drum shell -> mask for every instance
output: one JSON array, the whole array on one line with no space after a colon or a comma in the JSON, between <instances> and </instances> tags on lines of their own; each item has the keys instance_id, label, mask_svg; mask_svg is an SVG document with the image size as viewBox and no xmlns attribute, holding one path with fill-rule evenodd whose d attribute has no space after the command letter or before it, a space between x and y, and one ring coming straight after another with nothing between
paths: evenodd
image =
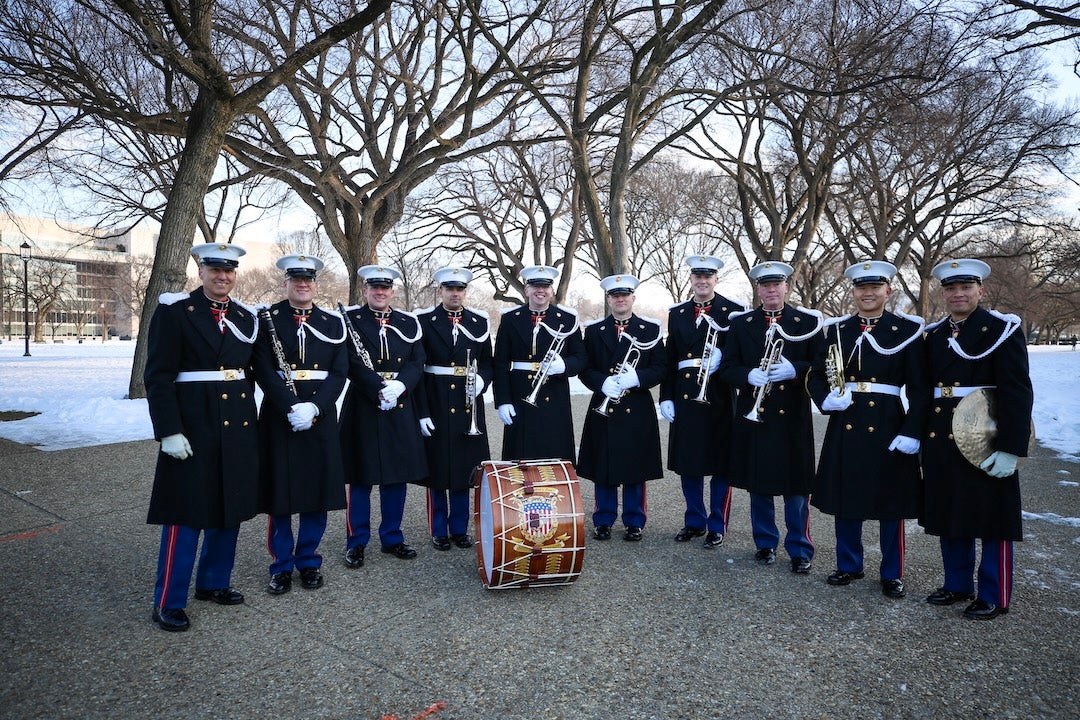
<instances>
[{"instance_id":1,"label":"drum shell","mask_svg":"<svg viewBox=\"0 0 1080 720\"><path fill-rule=\"evenodd\" d=\"M474 471L474 515L478 568L483 585L489 589L499 589L571 584L579 576L583 565L585 544L585 522L578 478L573 464L564 460L539 460L519 462L489 461L482 462Z\"/></svg>"}]
</instances>

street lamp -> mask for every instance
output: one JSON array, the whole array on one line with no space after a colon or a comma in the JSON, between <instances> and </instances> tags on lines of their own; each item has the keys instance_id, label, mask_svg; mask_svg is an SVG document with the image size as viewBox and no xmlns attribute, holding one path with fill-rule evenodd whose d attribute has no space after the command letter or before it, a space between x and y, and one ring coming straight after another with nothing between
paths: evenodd
<instances>
[{"instance_id":1,"label":"street lamp","mask_svg":"<svg viewBox=\"0 0 1080 720\"><path fill-rule=\"evenodd\" d=\"M31 247L28 242L24 241L20 246L20 256L24 265L24 320L25 348L24 357L30 357L29 344L30 337L28 319L28 299L29 295L28 278L28 263L32 256Z\"/></svg>"},{"instance_id":2,"label":"street lamp","mask_svg":"<svg viewBox=\"0 0 1080 720\"><path fill-rule=\"evenodd\" d=\"M102 342L104 345L106 338L107 330L105 320L105 304L101 302L100 306L101 318L101 322Z\"/></svg>"}]
</instances>

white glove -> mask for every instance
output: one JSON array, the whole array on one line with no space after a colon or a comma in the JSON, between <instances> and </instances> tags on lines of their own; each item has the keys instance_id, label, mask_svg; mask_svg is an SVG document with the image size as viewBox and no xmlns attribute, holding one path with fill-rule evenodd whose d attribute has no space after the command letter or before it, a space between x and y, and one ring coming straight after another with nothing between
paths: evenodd
<instances>
[{"instance_id":1,"label":"white glove","mask_svg":"<svg viewBox=\"0 0 1080 720\"><path fill-rule=\"evenodd\" d=\"M548 364L548 375L553 376L565 373L566 368L564 360L561 355L556 354Z\"/></svg>"},{"instance_id":2,"label":"white glove","mask_svg":"<svg viewBox=\"0 0 1080 720\"><path fill-rule=\"evenodd\" d=\"M714 348L710 357L707 372L710 375L716 372L721 362L722 356L722 352L720 348Z\"/></svg>"},{"instance_id":3,"label":"white glove","mask_svg":"<svg viewBox=\"0 0 1080 720\"><path fill-rule=\"evenodd\" d=\"M187 459L193 455L193 451L187 438L182 433L172 435L162 438L161 443L161 451L170 456L176 459L181 460Z\"/></svg>"},{"instance_id":4,"label":"white glove","mask_svg":"<svg viewBox=\"0 0 1080 720\"><path fill-rule=\"evenodd\" d=\"M419 420L419 425L422 436L427 437L431 437L434 430L435 426L431 418L426 417Z\"/></svg>"},{"instance_id":5,"label":"white glove","mask_svg":"<svg viewBox=\"0 0 1080 720\"><path fill-rule=\"evenodd\" d=\"M768 379L772 382L778 382L795 378L797 373L791 362L781 355L780 361L771 365L768 370Z\"/></svg>"},{"instance_id":6,"label":"white glove","mask_svg":"<svg viewBox=\"0 0 1080 720\"><path fill-rule=\"evenodd\" d=\"M853 403L852 392L846 392L840 396L834 388L826 397L821 404L822 412L844 411ZM890 445L890 450L893 449Z\"/></svg>"},{"instance_id":7,"label":"white glove","mask_svg":"<svg viewBox=\"0 0 1080 720\"><path fill-rule=\"evenodd\" d=\"M767 372L755 367L754 369L750 370L747 377L747 382L754 387L762 387L768 384L769 380L769 376Z\"/></svg>"},{"instance_id":8,"label":"white glove","mask_svg":"<svg viewBox=\"0 0 1080 720\"><path fill-rule=\"evenodd\" d=\"M632 367L628 367L626 370L615 377L621 390L627 390L640 386L640 381L636 369Z\"/></svg>"},{"instance_id":9,"label":"white glove","mask_svg":"<svg viewBox=\"0 0 1080 720\"><path fill-rule=\"evenodd\" d=\"M498 412L500 419L504 425L508 426L513 424L513 419L516 415L515 407L511 404L506 404L498 406Z\"/></svg>"},{"instance_id":10,"label":"white glove","mask_svg":"<svg viewBox=\"0 0 1080 720\"><path fill-rule=\"evenodd\" d=\"M477 372L475 379L475 394L478 398L481 396L486 385L482 377Z\"/></svg>"},{"instance_id":11,"label":"white glove","mask_svg":"<svg viewBox=\"0 0 1080 720\"><path fill-rule=\"evenodd\" d=\"M609 398L614 399L618 398L621 394L618 380L616 376L609 376L604 381L601 388L602 393Z\"/></svg>"},{"instance_id":12,"label":"white glove","mask_svg":"<svg viewBox=\"0 0 1080 720\"><path fill-rule=\"evenodd\" d=\"M388 411L394 409L396 406L396 401L390 401L380 400L379 405L379 409L382 411Z\"/></svg>"},{"instance_id":13,"label":"white glove","mask_svg":"<svg viewBox=\"0 0 1080 720\"><path fill-rule=\"evenodd\" d=\"M384 386L380 391L379 396L383 404L394 405L400 397L406 390L405 384L398 380L391 379L386 381Z\"/></svg>"},{"instance_id":14,"label":"white glove","mask_svg":"<svg viewBox=\"0 0 1080 720\"><path fill-rule=\"evenodd\" d=\"M922 443L917 439L902 435L897 435L892 441L888 448L890 451L894 450L907 455L913 455L918 453Z\"/></svg>"},{"instance_id":15,"label":"white glove","mask_svg":"<svg viewBox=\"0 0 1080 720\"><path fill-rule=\"evenodd\" d=\"M660 402L659 406L661 415L670 423L673 423L675 419L675 407L673 401L665 400Z\"/></svg>"},{"instance_id":16,"label":"white glove","mask_svg":"<svg viewBox=\"0 0 1080 720\"><path fill-rule=\"evenodd\" d=\"M315 417L319 415L319 409L314 403L308 402L293 405L287 417L291 425L294 432L307 430L311 428Z\"/></svg>"},{"instance_id":17,"label":"white glove","mask_svg":"<svg viewBox=\"0 0 1080 720\"><path fill-rule=\"evenodd\" d=\"M980 468L984 470L992 477L1001 478L1007 477L1011 475L1015 472L1018 459L1018 456L1002 451L996 451L980 464Z\"/></svg>"}]
</instances>

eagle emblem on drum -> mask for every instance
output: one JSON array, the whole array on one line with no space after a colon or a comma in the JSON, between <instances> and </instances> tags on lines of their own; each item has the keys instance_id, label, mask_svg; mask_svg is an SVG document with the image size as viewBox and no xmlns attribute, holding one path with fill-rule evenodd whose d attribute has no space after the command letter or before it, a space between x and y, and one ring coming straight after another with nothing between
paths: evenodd
<instances>
[{"instance_id":1,"label":"eagle emblem on drum","mask_svg":"<svg viewBox=\"0 0 1080 720\"><path fill-rule=\"evenodd\" d=\"M536 546L543 545L554 536L558 528L557 504L560 497L555 489L548 494L535 493L527 496L522 492L515 492L513 498L520 512L520 522L517 528L521 531L524 540Z\"/></svg>"}]
</instances>

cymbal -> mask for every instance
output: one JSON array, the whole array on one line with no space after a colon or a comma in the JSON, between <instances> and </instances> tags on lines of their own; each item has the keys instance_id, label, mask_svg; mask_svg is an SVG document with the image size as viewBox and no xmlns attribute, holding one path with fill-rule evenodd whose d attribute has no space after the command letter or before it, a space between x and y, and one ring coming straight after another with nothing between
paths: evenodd
<instances>
[{"instance_id":1,"label":"cymbal","mask_svg":"<svg viewBox=\"0 0 1080 720\"><path fill-rule=\"evenodd\" d=\"M962 455L974 466L979 467L994 451L994 444L998 431L996 416L996 397L993 389L983 388L972 392L964 397L956 407L952 419L952 432L954 441ZM1035 437L1034 424L1032 420L1029 438L1029 452L1033 445Z\"/></svg>"}]
</instances>

